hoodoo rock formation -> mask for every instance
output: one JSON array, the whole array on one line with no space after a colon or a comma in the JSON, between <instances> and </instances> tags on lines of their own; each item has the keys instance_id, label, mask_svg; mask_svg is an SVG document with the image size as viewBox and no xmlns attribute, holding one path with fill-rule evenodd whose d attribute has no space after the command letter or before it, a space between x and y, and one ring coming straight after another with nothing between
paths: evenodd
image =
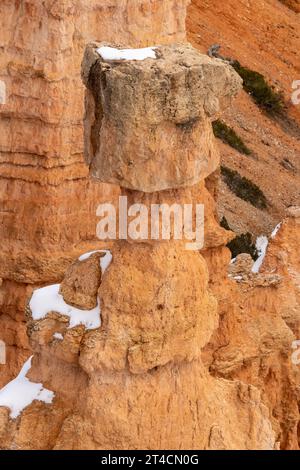
<instances>
[{"instance_id":1,"label":"hoodoo rock formation","mask_svg":"<svg viewBox=\"0 0 300 470\"><path fill-rule=\"evenodd\" d=\"M6 343L7 365L0 365L0 387L17 374L28 355L29 347L24 319L24 305L34 286L61 281L67 267L76 256L97 246L96 235L96 208L101 202L115 199L117 189L107 185L96 183L88 177L88 171L83 158L83 128L82 124L84 92L80 77L80 66L85 45L92 40L126 42L132 47L140 47L155 43L162 44L185 40L185 24L187 0L133 0L46 0L42 2L34 0L22 0L17 2L2 0L0 6L0 76L1 98L5 89L5 100L0 99L0 235L1 239L0 266L0 339Z\"/></svg>"},{"instance_id":2,"label":"hoodoo rock formation","mask_svg":"<svg viewBox=\"0 0 300 470\"><path fill-rule=\"evenodd\" d=\"M76 305L86 276L90 277L92 294L95 284L100 284L98 294L102 324L100 328L71 323L78 312L71 309L69 321L55 305L55 300L44 289L34 292L28 308L29 332L35 357L29 379L36 381L37 376L55 395L54 404L34 403L22 412L17 423L8 421L9 431L3 439L4 446L10 448L12 444L27 448L85 449L110 448L197 448L218 449L251 448L272 449L276 443L268 410L260 401L258 390L251 386L212 378L201 362L201 350L208 342L217 325L217 303L208 288L208 274L205 261L197 251L188 251L182 242L171 240L167 243L159 240L148 243L137 243L120 240L114 247L112 262L103 276L87 267L100 261L96 257L78 261L68 272L60 290L64 300ZM188 46L156 47L157 58L147 58L137 67L134 60L126 60L124 66L112 60L98 66L98 75L93 74L99 60L88 47L83 68L83 76L92 96L100 96L100 101L87 108L92 129L101 106L103 118L93 135L98 141L94 148L103 150L99 166L108 165L108 170L101 173L118 175L120 186L124 184L123 172L119 170L118 146L121 138L127 143L131 137L132 124L123 119L123 106L127 106L127 100L121 101L118 91L123 89L122 79L132 84L135 76L141 91L135 99L136 107L129 105L129 110L138 112L145 102L145 92L138 80L148 73L148 87L153 103L159 102L164 91L165 118L170 120L169 126L158 116L152 145L153 171L157 172L163 164L168 188L172 188L172 162L170 152L159 152L162 136L169 137L164 126L170 127L177 111L184 109L185 124L181 121L175 132L180 135L197 133L202 119L208 126L213 114L207 89L211 87L211 77L218 77L219 88L215 87L214 104L219 109L219 98L234 96L241 86L240 79L229 66L202 56ZM142 170L138 165L143 156L131 146L124 145L121 166L131 157L132 162L126 176L127 186L124 190L137 204L143 183ZM215 159L208 139L197 155L191 151L191 168L198 168L201 161L205 162L204 168L209 168L209 159ZM22 423L37 419L41 413L45 438L40 435L40 428L27 435ZM145 192L160 191L161 179L145 176ZM103 142L105 134L110 135L109 125L121 132L121 137L112 140L108 149ZM189 112L183 100L193 101L193 93L199 99ZM48 313L43 304L35 301L41 293L48 299ZM166 81L172 83L172 73L179 79L174 89L166 87ZM207 173L201 170L193 176L198 184ZM183 175L180 186L189 186L190 176ZM148 117L157 108L150 106L145 111L145 124ZM182 152L178 137L172 152ZM66 299L66 286L75 291ZM153 68L161 78L155 88L156 78ZM173 113L168 115L169 102L173 104ZM181 67L188 70L180 80ZM66 378L72 382L71 389L66 386ZM232 416L239 416L238 422L232 422ZM135 181L135 166L140 177ZM253 426L249 432L249 415ZM174 177L174 189L179 181ZM97 169L97 158L92 167ZM94 46L97 55L100 49ZM206 67L210 72L205 76Z\"/></svg>"},{"instance_id":3,"label":"hoodoo rock formation","mask_svg":"<svg viewBox=\"0 0 300 470\"><path fill-rule=\"evenodd\" d=\"M185 42L184 17L188 1L108 1L71 1L45 3L38 8L34 2L25 1L30 28L36 20L41 7L46 14L39 27L31 29L37 58L22 49L8 48L11 54L22 54L18 66L8 67L4 78L10 91L24 85L24 96L9 91L3 115L17 138L17 121L34 128L29 148L21 148L20 139L12 138L10 145L2 154L14 154L11 172L30 158L28 174L7 183L7 192L21 205L21 197L40 191L41 202L35 205L33 233L18 231L14 217L7 216L4 226L10 236L11 255L5 258L3 305L9 306L0 317L5 329L5 338L13 349L18 341L27 347L24 329L19 328L22 301L28 296L26 312L27 333L33 358L27 361L17 377L16 365L29 357L29 352L19 355L3 382L12 374L17 378L0 390L0 449L269 449L299 449L299 397L300 368L292 359L293 347L300 334L299 207L290 207L286 219L278 226L254 265L246 254L233 261L227 245L234 235L219 226L215 200L217 196L219 155L212 133L212 123L241 89L241 80L228 63L202 55ZM119 192L133 205L204 204L204 246L196 250L186 249L193 240L161 239L138 240L122 237L104 248L95 242L93 211L99 203L116 201ZM82 77L86 90L84 114L82 110L83 94L78 92L74 115L68 107L78 82L78 61L86 46L82 68ZM61 57L48 41L36 43L46 25L53 33L54 44L63 37L67 42ZM37 121L59 140L48 142L38 130ZM36 93L36 106L28 107L28 94L24 82ZM10 320L16 297L20 306L17 319ZM64 16L73 17L73 28L64 30ZM69 231L71 217L79 205L80 211L73 228ZM25 198L25 212L30 210L33 201ZM81 131L80 114L84 115L84 136ZM29 73L21 67L29 57ZM82 141L87 165L81 159ZM13 17L15 13L4 1L4 5ZM65 109L59 109L65 93Z\"/></svg>"}]
</instances>

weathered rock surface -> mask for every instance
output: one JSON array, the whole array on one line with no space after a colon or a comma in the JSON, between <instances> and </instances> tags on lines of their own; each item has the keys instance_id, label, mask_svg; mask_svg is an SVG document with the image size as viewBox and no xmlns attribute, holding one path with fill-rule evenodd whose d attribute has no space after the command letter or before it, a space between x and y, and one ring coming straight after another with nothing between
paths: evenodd
<instances>
[{"instance_id":1,"label":"weathered rock surface","mask_svg":"<svg viewBox=\"0 0 300 470\"><path fill-rule=\"evenodd\" d=\"M219 154L216 148L210 120L217 115L224 106L241 88L241 79L232 68L220 61L213 60L187 45L156 46L153 50L157 58L148 58L142 61L130 60L103 60L99 52L104 44L91 44L86 50L82 68L83 79L88 89L86 96L87 107L85 118L85 151L91 174L102 181L118 184L124 187L145 192L151 192L194 185L214 171L219 166Z\"/></svg>"},{"instance_id":2,"label":"weathered rock surface","mask_svg":"<svg viewBox=\"0 0 300 470\"><path fill-rule=\"evenodd\" d=\"M117 188L89 180L83 156L83 138L84 90L80 77L80 68L84 46L95 38L112 42L124 41L133 47L141 47L153 42L161 44L185 41L185 23L187 0L154 0L150 2L143 0L47 0L40 2L33 0L23 0L15 2L3 0L0 5L0 82L4 83L6 90L5 104L0 104L0 236L1 240L0 265L0 278L4 280L0 290L0 339L7 343L7 364L0 367L0 386L16 375L28 354L28 343L25 332L24 311L25 301L33 287L43 284L59 282L70 264L79 254L97 247L96 234L96 208L100 203L114 200L118 193Z\"/></svg>"},{"instance_id":3,"label":"weathered rock surface","mask_svg":"<svg viewBox=\"0 0 300 470\"><path fill-rule=\"evenodd\" d=\"M229 267L228 272L229 277L239 282L244 282L253 287L256 286L275 286L279 285L282 280L281 276L277 274L263 273L254 273L252 269L253 269L254 262L252 258L249 254L241 254L237 256L235 261L231 263Z\"/></svg>"},{"instance_id":4,"label":"weathered rock surface","mask_svg":"<svg viewBox=\"0 0 300 470\"><path fill-rule=\"evenodd\" d=\"M75 263L63 280L65 300L83 305L95 299L96 284L101 283L98 293L102 310L102 327L90 332L81 325L71 329L67 318L52 311L43 319L34 322L28 310L28 335L35 356L29 378L56 392L52 406L35 401L15 420L10 419L8 408L0 408L0 449L125 449L129 448L164 449L168 448L215 449L299 449L299 367L291 362L292 343L299 338L299 209L294 208L269 247L262 269L255 279L280 278L280 283L256 285L248 278L250 263L241 270L245 283L228 278L229 252L225 245L233 235L218 226L213 199L216 195L216 179L213 175L205 182L190 188L144 195L147 201L196 200L205 202L205 244L202 254L184 252L180 244L136 245L124 243L114 247L114 262L101 279L95 261ZM72 261L86 248L94 247L94 217L94 204L114 197L109 187L86 182L87 171L82 162L81 128L82 96L78 74L83 44L95 38L117 43L122 32L122 42L137 46L184 40L185 2L161 1L149 2L98 1L86 2L21 2L23 10L8 1L2 2L5 45L13 63L8 67L8 56L0 57L0 71L4 59L4 79L9 81L8 96L14 107L10 114L4 114L7 129L15 131L8 151L1 149L4 210L2 214L3 242L0 295L1 314L0 325L7 340L10 369L0 367L0 382L6 383L29 355L25 328L19 328L23 318L22 308L34 285L61 280ZM206 33L204 41L215 35L213 21L221 21L212 9L221 7L201 0ZM52 88L65 102L57 123L54 118L62 99L46 102ZM245 2L251 10L265 8L265 4ZM30 30L31 47L25 47L25 34ZM20 223L33 217L32 230ZM84 197L89 208L77 208ZM12 34L19 23L24 33ZM241 21L241 15L227 15L232 20ZM42 126L47 135L44 143L40 125L49 118ZM51 138L62 127L64 136ZM132 191L127 193L134 201L138 194ZM214 15L208 28L206 15ZM260 172L262 166L247 159ZM227 0L228 8L232 8L234 2ZM16 38L18 48L12 47ZM120 20L112 21L112 14ZM35 99L29 98L33 90Z\"/></svg>"},{"instance_id":5,"label":"weathered rock surface","mask_svg":"<svg viewBox=\"0 0 300 470\"><path fill-rule=\"evenodd\" d=\"M6 411L0 410L0 423L7 429L0 438L0 446L6 448L45 449L137 449L141 448L158 449L172 448L203 449L273 449L275 442L267 408L262 403L257 389L242 383L212 378L200 360L201 349L206 343L216 325L216 302L207 289L208 277L206 265L201 255L163 244L147 248L126 243L114 252L113 262L103 277L99 292L102 309L102 329L87 332L81 326L67 331L63 316L51 314L41 321L29 322L29 332L35 357L29 379L42 381L46 387L56 392L53 405L46 405L35 402L15 421L9 420ZM64 331L64 341L53 340L53 331ZM80 264L82 278L86 275L85 266ZM253 423L249 431L249 420ZM160 283L163 275L165 282Z\"/></svg>"},{"instance_id":6,"label":"weathered rock surface","mask_svg":"<svg viewBox=\"0 0 300 470\"><path fill-rule=\"evenodd\" d=\"M300 0L280 0L281 2L297 13L300 13Z\"/></svg>"},{"instance_id":7,"label":"weathered rock surface","mask_svg":"<svg viewBox=\"0 0 300 470\"><path fill-rule=\"evenodd\" d=\"M66 273L60 287L60 293L63 297L66 303L84 310L90 310L96 307L97 303L97 294L101 280L101 273L100 258L105 255L102 253L95 253L85 260L78 260L72 264Z\"/></svg>"},{"instance_id":8,"label":"weathered rock surface","mask_svg":"<svg viewBox=\"0 0 300 470\"><path fill-rule=\"evenodd\" d=\"M299 226L299 218L289 217L282 225L275 238L271 239L263 265L258 275L252 275L242 282L231 280L227 275L227 269L230 258L230 254L226 248L220 247L214 250L205 250L203 254L208 263L210 275L210 286L219 303L220 323L204 353L203 358L213 375L229 379L237 379L257 387L261 390L263 403L267 405L271 413L273 428L276 434L276 439L281 449L299 449L299 393L300 367L292 362L293 342L299 340L300 305L299 288L299 261L298 250L300 233ZM272 283L253 283L253 276L258 276L258 279L280 278L280 283L276 283L275 288Z\"/></svg>"}]
</instances>

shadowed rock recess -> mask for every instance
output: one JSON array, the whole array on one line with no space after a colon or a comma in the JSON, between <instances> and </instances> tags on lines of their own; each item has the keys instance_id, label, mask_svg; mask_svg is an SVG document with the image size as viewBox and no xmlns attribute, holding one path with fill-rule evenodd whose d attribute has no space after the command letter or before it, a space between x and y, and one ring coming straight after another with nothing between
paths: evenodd
<instances>
[{"instance_id":1,"label":"shadowed rock recess","mask_svg":"<svg viewBox=\"0 0 300 470\"><path fill-rule=\"evenodd\" d=\"M291 346L300 334L299 233L299 207L290 208L286 218L269 239L255 266L249 257L241 255L233 263L227 244L235 235L219 226L214 198L217 193L219 156L212 131L212 124L242 88L241 80L229 64L203 56L186 43L180 19L189 1L169 2L169 9L160 11L161 31L156 32L157 10L164 2L137 2L147 12L147 29L152 33L140 46L150 45L149 56L141 60L106 57L102 48L112 47L117 56L126 45L132 55L138 30L143 31L144 23L139 24L134 8L128 12L126 26L117 24L121 36L88 44L84 53L82 76L86 89L84 125L85 158L92 176L100 186L105 183L118 185L131 204L197 203L205 206L205 242L202 251L186 251L184 241L151 240L137 243L133 240L118 240L107 250L96 250L76 258L68 268L61 283L34 290L26 309L27 332L33 353L32 365L28 364L9 389L30 387L32 397L25 403L16 396L13 404L5 388L0 391L0 449L145 449L266 450L299 448L299 391L300 369L291 360ZM108 23L104 18L103 30L109 32ZM179 33L170 34L171 24ZM119 2L123 9L126 2Z\"/></svg>"}]
</instances>

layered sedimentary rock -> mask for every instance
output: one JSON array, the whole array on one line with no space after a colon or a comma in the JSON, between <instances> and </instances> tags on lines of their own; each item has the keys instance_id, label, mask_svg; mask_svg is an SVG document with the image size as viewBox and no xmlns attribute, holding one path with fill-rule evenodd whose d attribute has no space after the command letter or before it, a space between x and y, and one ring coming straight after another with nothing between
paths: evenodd
<instances>
[{"instance_id":1,"label":"layered sedimentary rock","mask_svg":"<svg viewBox=\"0 0 300 470\"><path fill-rule=\"evenodd\" d=\"M101 327L86 331L82 324L68 329L69 319L55 311L49 302L49 314L34 300L39 293L34 293L28 308L28 329L35 355L34 363L29 378L34 381L39 380L56 394L52 406L35 402L25 409L16 422L10 420L7 412L2 411L2 427L8 427L1 440L2 447L10 448L13 443L21 448L92 449L106 448L125 449L147 448L248 449L274 449L275 440L268 409L261 401L259 391L250 385L212 378L201 362L201 350L206 345L217 325L217 302L208 289L208 269L200 252L185 250L184 241L171 240L166 243L160 240L142 243L120 241L114 246L112 263L102 275L89 267L90 286L99 285L99 303L101 311ZM78 293L82 292L88 260L78 260L68 272L59 291L70 304L78 305ZM149 204L154 200L168 201L172 199L182 201L197 192L194 188L159 191L160 182L157 178L156 187L150 188L145 183L145 190L156 190L160 192L144 195L143 203ZM140 200L140 185L131 180L132 189L124 188L122 192L137 204ZM215 237L210 235L207 247L221 242L227 235L220 229ZM26 429L29 423L38 419L43 425L43 437L39 426L29 434ZM209 194L201 183L198 188L198 196L209 200ZM235 95L240 82L230 70L232 82L237 84L232 89ZM214 158L209 152L204 153L201 146L198 157ZM101 109L108 109L105 94L101 102ZM105 163L114 169L118 163L107 159ZM211 68L219 68L219 62L210 61ZM181 84L183 97L185 87L189 87L187 80ZM141 155L132 153L132 159L137 161ZM202 108L201 119L209 121ZM130 135L130 125L122 130ZM101 135L101 128L97 126L97 139ZM113 141L112 153L119 144ZM93 266L96 261L92 258L90 262ZM118 180L123 184L121 173ZM178 183L174 177L174 188ZM66 387L66 381L73 386ZM196 59L201 63L201 55ZM99 81L93 85L100 87ZM156 95L161 96L158 88Z\"/></svg>"},{"instance_id":2,"label":"layered sedimentary rock","mask_svg":"<svg viewBox=\"0 0 300 470\"><path fill-rule=\"evenodd\" d=\"M0 4L0 83L1 87L0 124L0 233L1 237L0 276L3 281L0 288L0 339L5 341L7 346L7 364L0 367L0 385L4 383L18 371L27 356L28 344L25 333L24 314L25 299L35 285L60 281L65 270L76 255L96 245L96 208L101 202L114 199L117 190L110 186L96 184L87 178L88 172L83 160L83 86L80 79L80 67L84 46L91 40L124 41L132 47L146 46L150 43L165 43L185 40L185 16L188 0L155 0L150 2L143 0L126 1L122 0L47 0L41 3L34 0L23 0L16 2L5 0Z\"/></svg>"},{"instance_id":3,"label":"layered sedimentary rock","mask_svg":"<svg viewBox=\"0 0 300 470\"><path fill-rule=\"evenodd\" d=\"M201 253L184 250L185 242L151 240L147 244L133 240L118 242L112 249L113 259L110 265L106 254L92 253L77 260L62 274L69 263L57 256L57 267L63 279L61 285L35 291L27 307L28 333L34 356L27 378L54 394L52 403L37 399L28 404L17 418L13 419L10 407L0 407L0 448L65 449L139 448L248 449L299 448L299 367L291 361L292 346L299 333L299 259L296 254L299 243L299 208L291 209L289 218L270 242L260 273L254 273L249 258L242 256L229 269L230 251L224 246L234 235L219 227L216 217L215 203L217 179L214 173L204 182L200 177L194 186L177 189L176 177L173 186L169 175L168 190L147 186L149 175L144 175L144 189L133 179L121 192L132 203L154 204L189 203L205 203L205 243ZM95 102L87 98L86 121L95 123ZM217 163L218 153L208 154L199 146L200 155ZM94 128L97 146L101 148L101 123ZM107 160L109 174L117 163L117 159ZM149 28L157 44L164 42L154 35L155 26ZM132 153L133 163L138 164L140 153ZM90 138L86 138L86 155L91 150ZM162 169L157 166L156 185L160 184L159 175ZM202 116L208 127L210 117L204 112ZM213 142L208 140L206 149L215 149ZM13 296L4 299L13 308ZM96 106L104 105L105 93ZM143 14L151 14L144 3ZM211 61L212 67L219 67L219 63ZM131 43L125 38L121 46ZM24 302L24 289L19 303ZM118 140L111 143L118 149ZM118 180L124 184L123 173ZM50 262L55 263L55 251ZM180 132L193 132L190 128Z\"/></svg>"}]
</instances>

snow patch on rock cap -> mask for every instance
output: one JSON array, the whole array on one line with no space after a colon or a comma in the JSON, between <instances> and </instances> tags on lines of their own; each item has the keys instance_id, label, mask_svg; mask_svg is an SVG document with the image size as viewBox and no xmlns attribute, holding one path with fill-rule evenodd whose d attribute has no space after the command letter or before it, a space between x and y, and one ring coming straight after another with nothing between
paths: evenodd
<instances>
[{"instance_id":1,"label":"snow patch on rock cap","mask_svg":"<svg viewBox=\"0 0 300 470\"><path fill-rule=\"evenodd\" d=\"M106 46L103 46L97 49L97 53L101 56L103 60L107 61L128 60L128 61L133 60L140 61L144 60L148 58L156 59L156 55L155 51L156 47L152 47L135 49L119 49Z\"/></svg>"}]
</instances>

